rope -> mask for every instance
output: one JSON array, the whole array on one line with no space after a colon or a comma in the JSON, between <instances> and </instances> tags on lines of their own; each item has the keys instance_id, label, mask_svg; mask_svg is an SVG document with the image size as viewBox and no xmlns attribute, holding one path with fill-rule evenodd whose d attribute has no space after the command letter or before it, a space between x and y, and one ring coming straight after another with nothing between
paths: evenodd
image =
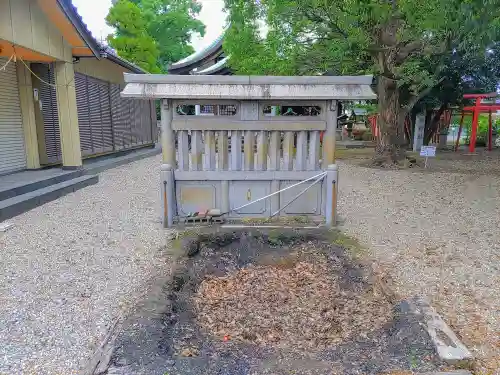
<instances>
[{"instance_id":1,"label":"rope","mask_svg":"<svg viewBox=\"0 0 500 375\"><path fill-rule=\"evenodd\" d=\"M64 85L60 85L54 84L47 82L41 78L35 73L34 73L21 57L18 58L31 73L34 76L41 82L49 86L54 88L61 87L76 87L73 85L69 85L74 81L74 77Z\"/></svg>"},{"instance_id":2,"label":"rope","mask_svg":"<svg viewBox=\"0 0 500 375\"><path fill-rule=\"evenodd\" d=\"M3 71L1 70L5 71L7 66L8 66L12 59L15 58L15 54L13 53L10 57L8 61L1 67L0 66L0 71Z\"/></svg>"}]
</instances>

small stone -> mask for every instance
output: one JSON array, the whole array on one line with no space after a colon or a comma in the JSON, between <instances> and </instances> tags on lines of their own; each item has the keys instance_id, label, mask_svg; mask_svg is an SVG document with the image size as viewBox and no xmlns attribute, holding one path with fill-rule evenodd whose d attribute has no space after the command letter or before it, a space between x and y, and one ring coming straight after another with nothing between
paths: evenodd
<instances>
[{"instance_id":1,"label":"small stone","mask_svg":"<svg viewBox=\"0 0 500 375\"><path fill-rule=\"evenodd\" d=\"M199 352L197 348L192 347L188 347L183 349L180 354L184 357L194 357L199 355Z\"/></svg>"}]
</instances>

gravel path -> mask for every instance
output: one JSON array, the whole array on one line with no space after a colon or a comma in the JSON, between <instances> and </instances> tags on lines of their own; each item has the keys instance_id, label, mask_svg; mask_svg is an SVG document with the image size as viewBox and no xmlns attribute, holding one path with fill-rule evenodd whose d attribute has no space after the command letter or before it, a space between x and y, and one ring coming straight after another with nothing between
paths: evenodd
<instances>
[{"instance_id":1,"label":"gravel path","mask_svg":"<svg viewBox=\"0 0 500 375\"><path fill-rule=\"evenodd\" d=\"M479 359L479 373L500 374L500 176L444 173L421 173L413 171L385 171L340 163L340 185L339 210L344 230L357 238L370 249L382 271L387 271L394 279L396 288L404 296L419 294L429 298L438 311Z\"/></svg>"},{"instance_id":2,"label":"gravel path","mask_svg":"<svg viewBox=\"0 0 500 375\"><path fill-rule=\"evenodd\" d=\"M11 220L16 226L0 236L0 374L79 374L102 339L113 319L132 305L142 295L159 264L165 261L166 232L161 229L158 203L159 169L161 157L156 156L101 173L99 183L32 210Z\"/></svg>"}]
</instances>

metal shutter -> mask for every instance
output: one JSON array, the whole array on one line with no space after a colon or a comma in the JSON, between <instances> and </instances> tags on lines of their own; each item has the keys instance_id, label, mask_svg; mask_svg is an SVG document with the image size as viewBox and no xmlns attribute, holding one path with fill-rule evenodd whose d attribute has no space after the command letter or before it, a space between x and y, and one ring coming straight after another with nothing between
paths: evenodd
<instances>
[{"instance_id":1,"label":"metal shutter","mask_svg":"<svg viewBox=\"0 0 500 375\"><path fill-rule=\"evenodd\" d=\"M124 148L124 140L125 116L123 110L123 100L120 96L120 92L121 90L119 84L111 84L110 87L111 105L112 117L113 141L113 145L115 150L120 150Z\"/></svg>"},{"instance_id":2,"label":"metal shutter","mask_svg":"<svg viewBox=\"0 0 500 375\"><path fill-rule=\"evenodd\" d=\"M99 84L99 89L101 105L101 123L103 138L103 142L104 152L108 152L113 151L113 139L112 120L111 107L110 88L110 84L106 82L102 81Z\"/></svg>"},{"instance_id":3,"label":"metal shutter","mask_svg":"<svg viewBox=\"0 0 500 375\"><path fill-rule=\"evenodd\" d=\"M87 84L87 76L80 73L75 73L75 85L77 105L78 122L79 126L80 140L82 155L87 156L93 154L92 141L92 134L90 118L90 113L89 98Z\"/></svg>"},{"instance_id":4,"label":"metal shutter","mask_svg":"<svg viewBox=\"0 0 500 375\"><path fill-rule=\"evenodd\" d=\"M16 70L16 64L12 60L5 70L0 70L0 174L3 174L26 168L26 161L22 123L22 119ZM0 57L0 67L7 63L7 59Z\"/></svg>"},{"instance_id":5,"label":"metal shutter","mask_svg":"<svg viewBox=\"0 0 500 375\"><path fill-rule=\"evenodd\" d=\"M101 103L99 89L99 83L96 79L91 77L87 77L88 89L89 100L90 114L90 124L92 135L92 146L93 154L96 154L104 152L104 147L102 126L101 107Z\"/></svg>"},{"instance_id":6,"label":"metal shutter","mask_svg":"<svg viewBox=\"0 0 500 375\"><path fill-rule=\"evenodd\" d=\"M44 126L44 134L47 159L48 163L57 163L62 161L62 157L59 124L57 103L56 92L56 88L40 81L39 88L39 99L42 111ZM32 70L44 81L50 84L55 84L54 70L51 64L40 64L32 64Z\"/></svg>"}]
</instances>

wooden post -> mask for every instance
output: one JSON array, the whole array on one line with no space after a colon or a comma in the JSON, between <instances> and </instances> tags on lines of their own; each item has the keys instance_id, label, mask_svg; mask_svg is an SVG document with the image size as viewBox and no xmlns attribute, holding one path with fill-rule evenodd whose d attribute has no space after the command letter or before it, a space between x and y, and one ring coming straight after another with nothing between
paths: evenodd
<instances>
[{"instance_id":1,"label":"wooden post","mask_svg":"<svg viewBox=\"0 0 500 375\"><path fill-rule=\"evenodd\" d=\"M217 153L218 151L218 156L217 169L220 170L228 170L228 164L229 166L228 159L229 161L228 139L228 132L226 131L220 131L218 135L217 144L218 142L218 147Z\"/></svg>"},{"instance_id":2,"label":"wooden post","mask_svg":"<svg viewBox=\"0 0 500 375\"><path fill-rule=\"evenodd\" d=\"M255 136L254 131L245 131L244 138L244 169L248 171L251 171L255 169L254 163L255 149Z\"/></svg>"},{"instance_id":3,"label":"wooden post","mask_svg":"<svg viewBox=\"0 0 500 375\"><path fill-rule=\"evenodd\" d=\"M323 169L327 169L329 165L335 164L335 144L336 140L337 118L338 117L337 110L337 100L332 100L327 102L326 115L326 125L327 127L323 137Z\"/></svg>"},{"instance_id":4,"label":"wooden post","mask_svg":"<svg viewBox=\"0 0 500 375\"><path fill-rule=\"evenodd\" d=\"M285 132L283 142L283 169L288 171L293 169L293 163L294 141L294 134L295 133L287 131L289 132Z\"/></svg>"},{"instance_id":5,"label":"wooden post","mask_svg":"<svg viewBox=\"0 0 500 375\"><path fill-rule=\"evenodd\" d=\"M482 98L477 98L475 104L475 106L473 112L472 127L470 139L469 150L470 154L475 152L475 147L476 143L478 126L478 121L480 112L480 108Z\"/></svg>"},{"instance_id":6,"label":"wooden post","mask_svg":"<svg viewBox=\"0 0 500 375\"><path fill-rule=\"evenodd\" d=\"M337 166L333 164L328 166L327 169L326 187L327 191L326 207L325 211L326 215L326 226L335 226L337 218L337 207L338 185L338 173Z\"/></svg>"},{"instance_id":7,"label":"wooden post","mask_svg":"<svg viewBox=\"0 0 500 375\"><path fill-rule=\"evenodd\" d=\"M161 104L161 138L163 163L171 166L175 166L175 146L174 133L172 129L172 122L173 114L171 102L169 99L162 99Z\"/></svg>"},{"instance_id":8,"label":"wooden post","mask_svg":"<svg viewBox=\"0 0 500 375\"><path fill-rule=\"evenodd\" d=\"M178 169L182 171L189 171L189 150L188 133L186 130L178 131L178 140L177 144L178 152Z\"/></svg>"},{"instance_id":9,"label":"wooden post","mask_svg":"<svg viewBox=\"0 0 500 375\"><path fill-rule=\"evenodd\" d=\"M242 170L242 155L241 150L242 140L241 131L231 131L231 170L236 171Z\"/></svg>"},{"instance_id":10,"label":"wooden post","mask_svg":"<svg viewBox=\"0 0 500 375\"><path fill-rule=\"evenodd\" d=\"M261 131L258 133L257 140L257 170L263 171L268 169L267 168L268 148L268 139L267 132L265 131Z\"/></svg>"},{"instance_id":11,"label":"wooden post","mask_svg":"<svg viewBox=\"0 0 500 375\"><path fill-rule=\"evenodd\" d=\"M204 170L215 170L216 158L215 135L214 131L205 131L205 136L204 141L205 151Z\"/></svg>"}]
</instances>

